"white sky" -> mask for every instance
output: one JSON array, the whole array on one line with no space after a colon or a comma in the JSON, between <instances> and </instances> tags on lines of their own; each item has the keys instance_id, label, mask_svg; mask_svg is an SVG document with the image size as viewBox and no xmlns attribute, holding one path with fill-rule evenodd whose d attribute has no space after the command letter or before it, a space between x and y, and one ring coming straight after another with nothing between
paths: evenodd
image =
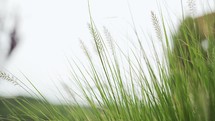
<instances>
[{"instance_id":1,"label":"white sky","mask_svg":"<svg viewBox=\"0 0 215 121\"><path fill-rule=\"evenodd\" d=\"M11 72L15 75L23 79L21 72L25 74L45 96L51 100L56 94L54 93L56 89L53 83L58 83L58 79L66 80L68 73L68 63L66 57L73 58L77 57L81 59L83 58L83 54L80 48L79 39L83 40L90 47L91 40L87 24L89 20L87 0L15 0L20 5L18 10L21 14L21 41L16 51L10 59L6 67ZM132 24L127 1L130 3L131 9L137 26L141 28L148 34L153 34L155 33L152 26L150 11L154 11L159 16L159 12L156 4L156 0L91 0L92 15L96 23L99 27L106 26L115 37L117 42L122 44L126 44L124 41L126 37L124 36L132 36L131 31L131 24ZM164 15L168 21L172 21L174 24L178 22L178 18L181 18L181 11L180 0L158 0L163 7ZM0 84L0 93L4 95L13 95L20 94L20 89L17 87L3 80ZM198 7L203 0L197 0L197 14L202 14L202 8ZM185 0L183 0L185 6L188 6ZM213 0L207 0L213 4ZM168 7L168 13L164 10Z\"/></svg>"}]
</instances>

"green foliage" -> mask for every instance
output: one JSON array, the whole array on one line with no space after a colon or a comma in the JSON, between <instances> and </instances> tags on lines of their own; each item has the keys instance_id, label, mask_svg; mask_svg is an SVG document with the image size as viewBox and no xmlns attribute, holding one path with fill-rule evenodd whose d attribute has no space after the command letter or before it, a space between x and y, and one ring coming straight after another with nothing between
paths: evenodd
<instances>
[{"instance_id":1,"label":"green foliage","mask_svg":"<svg viewBox=\"0 0 215 121\"><path fill-rule=\"evenodd\" d=\"M36 115L42 119L47 119L47 117L49 117L47 112L45 115L41 113L46 111L44 107L44 105L46 105L47 104L41 105L42 101L41 100L37 100L32 98L22 97L18 97L14 98L1 98L0 105L1 111L0 109L1 120L13 120L17 119L21 120L25 119L26 120L32 120L36 118L34 116ZM38 110L39 109L41 110Z\"/></svg>"},{"instance_id":2,"label":"green foliage","mask_svg":"<svg viewBox=\"0 0 215 121\"><path fill-rule=\"evenodd\" d=\"M48 120L63 120L67 121L74 120L82 120L83 118L83 114L82 116L81 110L83 110L90 115L94 115L91 112L91 108L86 106L69 105L65 104L58 105L50 104L46 102L41 100L42 99L38 99L27 97L22 97L6 98L2 98L4 97L0 98L0 120L3 121L12 121L17 120L24 121L22 120L31 121L39 120L37 121Z\"/></svg>"},{"instance_id":3,"label":"green foliage","mask_svg":"<svg viewBox=\"0 0 215 121\"><path fill-rule=\"evenodd\" d=\"M180 117L183 117L183 120L210 120L210 121L214 119L214 104L214 93L213 95L214 87L214 81L213 77L214 73L214 68L212 67L214 64L213 53L215 45L213 44L215 39L211 27L212 22L214 26L214 14L208 14L212 15L209 23L208 15L194 19L190 17L185 18L180 27L178 33L173 37L174 45L173 51L169 52L169 67L171 78L169 86L170 86L172 95L174 95L173 102L177 103L176 107L182 111ZM210 46L207 50L204 50L201 44L203 39L207 39ZM204 34L202 30L203 27L206 32ZM203 19L200 21L197 19Z\"/></svg>"}]
</instances>

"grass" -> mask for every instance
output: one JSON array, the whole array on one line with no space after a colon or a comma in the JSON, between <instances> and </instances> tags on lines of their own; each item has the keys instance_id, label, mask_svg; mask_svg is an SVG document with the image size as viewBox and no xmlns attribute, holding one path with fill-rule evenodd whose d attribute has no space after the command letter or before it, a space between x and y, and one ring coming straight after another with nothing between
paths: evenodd
<instances>
[{"instance_id":1,"label":"grass","mask_svg":"<svg viewBox=\"0 0 215 121\"><path fill-rule=\"evenodd\" d=\"M172 121L211 121L215 120L215 84L214 79L215 69L214 46L209 46L207 53L200 46L201 37L192 18L185 18L184 23L179 27L179 31L170 38L166 35L167 26L162 15L160 19L152 12L152 21L158 38L162 43L162 49L166 54L163 63L159 58L154 43L153 43L154 58L156 63L152 63L147 55L139 34L134 24L134 32L136 36L136 40L139 44L137 49L131 48L129 54L122 51L120 47L112 38L110 33L106 28L103 34L98 30L91 16L89 26L96 53L93 57L88 48L81 42L82 48L88 60L88 64L85 65L78 61L70 60L71 77L81 91L81 99L87 106L82 106L74 95L77 93L72 87L65 86L66 91L74 98L75 104L70 106L70 104L58 106L49 104L37 89L35 93L43 99L41 101L37 100L33 103L27 99L15 100L15 104L10 101L2 101L10 112L6 119L11 120L40 120L85 121ZM209 40L209 45L213 45L215 37L212 35L205 37ZM174 43L172 50L170 42L171 38ZM147 67L147 73L145 70Z\"/></svg>"}]
</instances>

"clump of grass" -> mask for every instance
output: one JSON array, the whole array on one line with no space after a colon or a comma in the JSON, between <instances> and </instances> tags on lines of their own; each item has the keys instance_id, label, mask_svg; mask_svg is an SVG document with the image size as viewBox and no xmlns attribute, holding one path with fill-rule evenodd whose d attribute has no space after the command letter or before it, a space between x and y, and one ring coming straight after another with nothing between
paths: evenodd
<instances>
[{"instance_id":1,"label":"clump of grass","mask_svg":"<svg viewBox=\"0 0 215 121\"><path fill-rule=\"evenodd\" d=\"M39 104L45 107L44 111L30 103L24 100L24 102L17 101L20 106L22 107L17 109L34 120L55 120L104 121L175 121L210 121L215 120L215 92L214 76L215 72L214 47L210 46L206 54L201 48L199 34L196 29L195 21L189 17L184 19L184 23L179 27L179 31L172 37L174 42L173 50L168 45L164 49L168 55L166 60L169 65L165 65L159 61L157 53L155 55L157 73L152 62L150 62L136 28L134 26L134 31L139 45L139 49L130 49L131 53L127 54L117 45L110 33L107 29L104 30L105 38L97 28L91 16L90 19L89 29L91 33L96 53L96 57L92 55L82 41L81 45L88 60L88 66L80 65L77 61L72 61L74 66L70 65L72 79L77 85L81 91L82 96L81 98L86 104L86 106L81 105L74 95L77 92L68 86L64 87L70 95L74 98L75 105L65 105L59 108L49 104L38 90L35 90L44 98L44 102L40 102ZM161 27L159 20L156 15L152 11L152 19L158 39L162 42L165 37L165 42L169 42L169 38L166 33L166 25L162 18ZM11 116L16 120L23 120L11 107L8 108L11 109ZM28 109L26 105L27 105L38 111L44 118L39 117L36 113ZM215 39L213 36L208 38L211 43ZM156 52L154 44L152 49ZM145 68L148 70L146 74Z\"/></svg>"}]
</instances>

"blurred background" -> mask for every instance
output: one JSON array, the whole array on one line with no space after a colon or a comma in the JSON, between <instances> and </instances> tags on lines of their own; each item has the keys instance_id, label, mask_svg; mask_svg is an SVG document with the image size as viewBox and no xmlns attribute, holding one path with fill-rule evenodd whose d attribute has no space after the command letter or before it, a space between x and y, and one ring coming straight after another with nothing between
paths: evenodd
<instances>
[{"instance_id":1,"label":"blurred background","mask_svg":"<svg viewBox=\"0 0 215 121\"><path fill-rule=\"evenodd\" d=\"M59 85L64 82L69 84L72 80L69 80L69 66L67 58L78 58L84 62L84 55L80 47L79 41L82 40L87 46L91 47L92 45L91 37L87 23L89 23L89 16L87 0L0 0L0 27L4 25L5 26L0 32L0 66L2 70L11 73L27 84L25 76L29 78L31 81L41 92L50 101L55 103L58 102L56 97L59 96L56 86L59 86L59 90L64 90ZM168 24L177 26L182 17L182 6L185 11L190 11L188 3L189 0L185 0L181 5L181 0L165 0L159 1L153 0L149 1L137 0L90 0L93 18L99 29L105 26L112 33L114 38L121 47L125 49L128 47L129 42L134 36L132 29L132 20L131 16L133 16L135 22L139 29L147 35L153 36L155 34L151 19L151 11L155 12L155 14L160 15L159 9L162 9L165 20ZM0 96L9 97L23 95L27 95L27 93L19 87L5 80L0 80ZM202 0L193 0L196 4L194 13L186 13L196 16L208 12L211 8L201 6L214 6L214 1L211 0L207 3ZM11 34L14 30L15 27L17 36L18 44L9 57L7 57L7 53L9 52L11 43ZM160 44L158 43L156 45L159 49ZM146 43L151 39L145 39ZM145 45L145 49L150 47ZM157 6L159 5L163 6L160 8ZM160 54L162 57L162 52Z\"/></svg>"}]
</instances>

